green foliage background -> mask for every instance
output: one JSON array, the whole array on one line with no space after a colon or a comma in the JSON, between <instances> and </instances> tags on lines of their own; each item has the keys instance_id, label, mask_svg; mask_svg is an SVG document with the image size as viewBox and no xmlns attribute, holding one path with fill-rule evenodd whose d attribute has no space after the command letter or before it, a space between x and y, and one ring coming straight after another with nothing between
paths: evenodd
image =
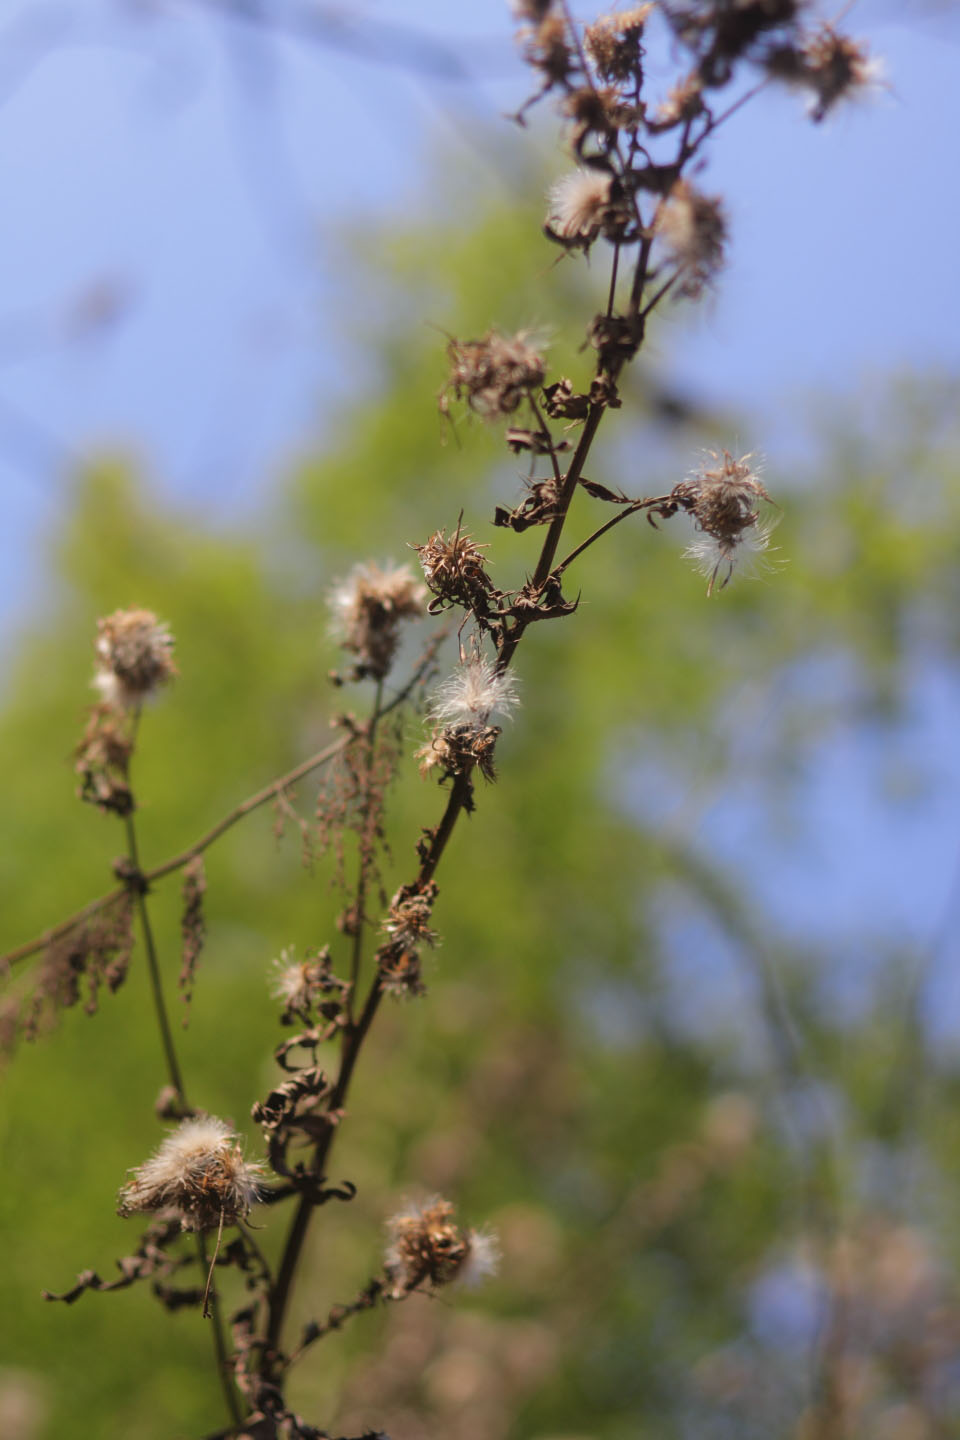
<instances>
[{"instance_id":1,"label":"green foliage background","mask_svg":"<svg viewBox=\"0 0 960 1440\"><path fill-rule=\"evenodd\" d=\"M955 1250L952 1106L957 1078L940 1067L935 1088L916 1085L924 1043L904 985L912 957L877 954L870 1000L853 1021L833 1013L829 946L816 953L777 931L754 880L700 843L699 814L748 777L788 822L818 745L840 725L871 736L896 734L921 651L953 667L958 637L955 385L890 386L882 428L868 437L849 416L821 444L818 465L792 485L769 477L783 508L776 573L705 599L704 585L680 560L682 519L658 534L639 521L619 528L572 572L583 602L573 619L533 631L520 656L523 707L499 745L500 780L460 829L442 868L436 921L443 936L424 1001L387 1008L364 1055L331 1174L357 1183L357 1201L320 1213L297 1294L298 1321L351 1297L377 1267L383 1219L406 1195L443 1190L470 1222L497 1225L506 1257L502 1277L479 1295L424 1299L360 1320L310 1353L293 1388L296 1408L337 1435L380 1424L397 1440L638 1440L638 1436L791 1434L804 1402L790 1357L768 1355L748 1324L748 1290L769 1265L862 1207L857 1156L867 1144L922 1157L930 1187L910 1221L932 1226L944 1256ZM96 616L133 603L153 609L173 626L182 678L145 719L135 772L145 864L182 848L246 794L324 743L338 708L364 710L370 695L330 689L324 594L356 560L393 558L459 516L489 551L499 585L520 584L539 540L491 529L494 500L514 503L520 482L495 430L463 422L449 435L435 413L445 342L421 317L459 336L551 318L555 372L585 375L580 343L594 282L570 262L548 269L533 215L476 207L468 220L394 238L376 326L377 375L330 445L277 487L255 529L209 528L170 508L123 459L105 459L80 478L74 507L54 540L45 610L20 640L0 719L7 839L0 856L6 942L13 946L105 888L123 840L116 823L76 803L69 757L83 724ZM195 1313L162 1313L144 1287L63 1307L41 1304L40 1288L65 1289L88 1264L105 1276L136 1236L113 1212L117 1187L160 1138L152 1107L163 1077L139 947L128 983L93 1016L68 1012L54 1034L19 1052L3 1077L4 1383L37 1402L40 1437L196 1437L223 1424L205 1328ZM207 855L209 939L181 1052L193 1101L235 1120L259 1150L248 1112L276 1075L270 1051L282 1036L266 989L270 962L284 946L341 948L327 869L302 867L295 833L275 841L270 813L259 813ZM679 479L648 419L651 385L641 368L590 473L631 493L657 493ZM729 1004L704 1014L694 953L678 1011L671 927L701 916L734 977ZM393 795L391 884L409 876L419 827L436 821L443 799L407 759ZM841 1104L844 1129L796 1142L791 1109L814 1080ZM162 881L152 902L168 984L179 969L177 879ZM764 1366L766 1389L711 1387L711 1356ZM570 543L607 517L599 504L580 496ZM684 805L657 812L653 775L673 778ZM693 425L680 436L683 447L734 442ZM818 689L819 667L837 660L849 683ZM760 696L763 724L741 724L743 698ZM317 786L303 785L299 798L309 814ZM276 1249L275 1214L261 1240Z\"/></svg>"}]
</instances>

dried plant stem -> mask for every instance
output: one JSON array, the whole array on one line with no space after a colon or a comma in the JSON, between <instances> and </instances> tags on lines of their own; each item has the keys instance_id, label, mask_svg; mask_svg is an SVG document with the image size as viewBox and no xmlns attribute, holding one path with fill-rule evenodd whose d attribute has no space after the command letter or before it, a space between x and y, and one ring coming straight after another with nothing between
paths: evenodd
<instances>
[{"instance_id":1,"label":"dried plant stem","mask_svg":"<svg viewBox=\"0 0 960 1440\"><path fill-rule=\"evenodd\" d=\"M359 838L358 871L353 909L354 917L354 929L351 961L350 988L347 1004L349 1021L353 1022L356 993L359 981L365 934L365 908L367 887L372 857L372 838L368 832L370 824L373 780L372 769L374 762L378 723L381 716L383 677L377 680L372 711L365 734L366 763L364 773L366 786L363 806L362 831Z\"/></svg>"},{"instance_id":2,"label":"dried plant stem","mask_svg":"<svg viewBox=\"0 0 960 1440\"><path fill-rule=\"evenodd\" d=\"M528 399L531 411L538 426L543 435L547 437L549 449L549 456L555 480L558 486L562 484L562 475L556 449L550 431L543 419L541 411L531 391Z\"/></svg>"},{"instance_id":3,"label":"dried plant stem","mask_svg":"<svg viewBox=\"0 0 960 1440\"><path fill-rule=\"evenodd\" d=\"M627 505L574 549L555 568L553 573L560 577L570 565L599 538L627 518L643 509L665 502L670 497L663 496L654 498L639 500Z\"/></svg>"},{"instance_id":4,"label":"dried plant stem","mask_svg":"<svg viewBox=\"0 0 960 1440\"><path fill-rule=\"evenodd\" d=\"M349 734L334 742L239 804L191 846L155 867L142 873L142 881L148 885L182 868L208 848L236 823L278 796L314 770L329 762L356 741L356 736ZM9 965L29 957L61 938L77 926L113 904L124 895L126 887L120 886L89 903L34 939L0 957Z\"/></svg>"},{"instance_id":5,"label":"dried plant stem","mask_svg":"<svg viewBox=\"0 0 960 1440\"><path fill-rule=\"evenodd\" d=\"M312 1196L302 1194L289 1229L270 1300L266 1336L267 1364L276 1354L297 1268L316 1203ZM384 995L376 975L372 981L360 1019L344 1028L338 1078L329 1102L330 1112L339 1111L345 1103L358 1055ZM323 1175L338 1127L332 1122L316 1147L311 1168L314 1178Z\"/></svg>"},{"instance_id":6,"label":"dried plant stem","mask_svg":"<svg viewBox=\"0 0 960 1440\"><path fill-rule=\"evenodd\" d=\"M338 1077L329 1104L329 1114L338 1111L344 1105L358 1053L378 1007L382 993L378 977L374 976L359 1020L355 1019L355 997L361 969L365 933L364 906L372 854L366 833L373 796L371 770L373 763L378 724L386 712L382 705L383 683L381 678L377 683L370 719L363 733L367 751L367 780L359 848L358 874L354 902L354 929L351 959L351 987L348 998L347 1023L344 1028ZM267 1355L277 1350L296 1271L316 1203L311 1195L302 1194L291 1222L270 1300L266 1337ZM333 1143L336 1127L332 1121L316 1146L311 1166L313 1177L321 1177Z\"/></svg>"},{"instance_id":7,"label":"dried plant stem","mask_svg":"<svg viewBox=\"0 0 960 1440\"><path fill-rule=\"evenodd\" d=\"M232 1379L232 1367L225 1340L218 1294L212 1282L213 1266L209 1261L205 1235L201 1231L196 1236L199 1263L201 1271L208 1270L209 1277L204 1302L205 1310L211 1319L216 1365L226 1405L233 1425L239 1428L243 1420L243 1409Z\"/></svg>"},{"instance_id":8,"label":"dried plant stem","mask_svg":"<svg viewBox=\"0 0 960 1440\"><path fill-rule=\"evenodd\" d=\"M570 505L590 450L607 407L599 404L592 404L569 469L565 478L558 504L558 513L550 525L545 538L533 579L534 586L542 587L550 574Z\"/></svg>"},{"instance_id":9,"label":"dried plant stem","mask_svg":"<svg viewBox=\"0 0 960 1440\"><path fill-rule=\"evenodd\" d=\"M133 810L125 816L129 858L138 914L143 937L157 1023L161 1038L169 1081L176 1092L181 1108L189 1109L185 1086L174 1042L163 991L156 946L146 900L147 884L139 869L139 851ZM218 1298L211 1284L213 1267L209 1267L205 1238L201 1231L197 1236L197 1250L201 1273L210 1270L204 1302L204 1312L211 1320L216 1367L227 1408L234 1425L242 1424L242 1414L232 1381Z\"/></svg>"},{"instance_id":10,"label":"dried plant stem","mask_svg":"<svg viewBox=\"0 0 960 1440\"><path fill-rule=\"evenodd\" d=\"M139 854L133 811L125 816L129 859L132 871L131 885L134 890L138 917L142 931L156 1019L161 1039L169 1081L176 1093L182 1109L188 1109L188 1103L163 992L156 947L146 900L147 889L146 878L140 873Z\"/></svg>"}]
</instances>

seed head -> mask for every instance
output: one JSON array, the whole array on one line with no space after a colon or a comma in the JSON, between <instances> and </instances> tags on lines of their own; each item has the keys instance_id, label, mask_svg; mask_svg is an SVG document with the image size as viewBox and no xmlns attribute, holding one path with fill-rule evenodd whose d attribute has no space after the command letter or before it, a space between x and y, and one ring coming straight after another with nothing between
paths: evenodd
<instances>
[{"instance_id":1,"label":"seed head","mask_svg":"<svg viewBox=\"0 0 960 1440\"><path fill-rule=\"evenodd\" d=\"M172 658L173 640L169 627L159 622L153 613L145 610L119 610L98 621L96 647L97 663L93 682L107 705L120 710L134 709L153 696L159 687L177 674Z\"/></svg>"},{"instance_id":2,"label":"seed head","mask_svg":"<svg viewBox=\"0 0 960 1440\"><path fill-rule=\"evenodd\" d=\"M474 1284L496 1271L500 1259L496 1237L489 1231L462 1230L455 1222L453 1204L439 1197L433 1197L422 1206L412 1206L390 1218L387 1223L388 1242L384 1257L384 1266L392 1287L389 1293L391 1298L398 1299L427 1284L435 1289L457 1279Z\"/></svg>"},{"instance_id":3,"label":"seed head","mask_svg":"<svg viewBox=\"0 0 960 1440\"><path fill-rule=\"evenodd\" d=\"M657 130L666 130L684 122L695 118L703 110L703 81L695 71L672 87L666 99L657 109L652 127Z\"/></svg>"},{"instance_id":4,"label":"seed head","mask_svg":"<svg viewBox=\"0 0 960 1440\"><path fill-rule=\"evenodd\" d=\"M735 540L703 535L686 548L683 554L708 581L707 596L711 596L715 588L724 589L729 582L736 567L744 574L750 574L756 569L758 560L769 547L769 529L758 525Z\"/></svg>"},{"instance_id":5,"label":"seed head","mask_svg":"<svg viewBox=\"0 0 960 1440\"><path fill-rule=\"evenodd\" d=\"M863 96L877 87L883 76L882 61L869 57L866 45L836 31L826 22L802 47L802 82L813 90L812 119L820 122L838 102Z\"/></svg>"},{"instance_id":6,"label":"seed head","mask_svg":"<svg viewBox=\"0 0 960 1440\"><path fill-rule=\"evenodd\" d=\"M769 545L769 526L760 525L761 503L770 501L769 495L759 478L760 466L749 453L737 460L726 452L707 452L699 468L671 491L671 498L691 515L702 536L684 552L709 579L708 594L712 593L719 576L723 575L720 589L730 581L735 565L759 555Z\"/></svg>"},{"instance_id":7,"label":"seed head","mask_svg":"<svg viewBox=\"0 0 960 1440\"><path fill-rule=\"evenodd\" d=\"M283 1003L283 1020L292 1020L295 1016L306 1017L312 1009L332 988L329 950L325 947L320 952L301 961L295 961L293 949L284 949L275 964L271 984L271 994Z\"/></svg>"},{"instance_id":8,"label":"seed head","mask_svg":"<svg viewBox=\"0 0 960 1440\"><path fill-rule=\"evenodd\" d=\"M457 670L436 688L430 708L430 718L442 726L465 726L475 731L484 730L493 714L507 717L519 701L516 679L511 671L497 672L493 663L475 655L460 664Z\"/></svg>"},{"instance_id":9,"label":"seed head","mask_svg":"<svg viewBox=\"0 0 960 1440\"><path fill-rule=\"evenodd\" d=\"M422 971L419 952L415 947L409 947L399 940L391 940L377 950L375 957L377 964L380 988L385 992L397 997L412 998L424 995L426 988L422 980Z\"/></svg>"},{"instance_id":10,"label":"seed head","mask_svg":"<svg viewBox=\"0 0 960 1440\"><path fill-rule=\"evenodd\" d=\"M486 613L487 600L494 588L486 570L486 563L483 551L488 547L475 543L469 534L460 531L460 527L448 540L443 530L436 531L425 545L414 547L418 554L428 588L433 592L434 598L427 609L434 614L448 605L458 605Z\"/></svg>"},{"instance_id":11,"label":"seed head","mask_svg":"<svg viewBox=\"0 0 960 1440\"><path fill-rule=\"evenodd\" d=\"M426 590L415 578L408 564L382 570L372 562L355 566L346 579L336 585L330 595L330 604L333 615L332 629L342 647L358 657L358 675L382 679L389 670L398 645L400 621L417 618L425 613Z\"/></svg>"},{"instance_id":12,"label":"seed head","mask_svg":"<svg viewBox=\"0 0 960 1440\"><path fill-rule=\"evenodd\" d=\"M436 728L422 747L414 753L419 762L420 778L427 778L433 769L439 768L441 779L468 774L475 766L489 783L496 780L494 760L496 742L502 732L499 726L484 726L479 728L470 724Z\"/></svg>"},{"instance_id":13,"label":"seed head","mask_svg":"<svg viewBox=\"0 0 960 1440\"><path fill-rule=\"evenodd\" d=\"M534 346L531 333L523 331L508 337L491 329L481 340L464 342L451 340L447 351L451 364L450 378L440 395L440 409L445 412L448 408L447 393L451 389L457 399L465 399L470 408L486 418L513 413L528 393L541 386L545 377L545 361Z\"/></svg>"},{"instance_id":14,"label":"seed head","mask_svg":"<svg viewBox=\"0 0 960 1440\"><path fill-rule=\"evenodd\" d=\"M132 1172L133 1177L118 1195L118 1213L125 1217L135 1213L169 1211L178 1217L184 1230L203 1231L234 1223L245 1218L258 1198L261 1166L244 1161L236 1136L225 1122L209 1115L186 1120L164 1140L154 1155Z\"/></svg>"},{"instance_id":15,"label":"seed head","mask_svg":"<svg viewBox=\"0 0 960 1440\"><path fill-rule=\"evenodd\" d=\"M561 15L551 13L553 6L530 0L518 7L518 18L530 21L518 32L523 44L522 54L524 61L543 76L541 93L545 93L555 86L564 84L575 66L574 52L569 42L566 21Z\"/></svg>"},{"instance_id":16,"label":"seed head","mask_svg":"<svg viewBox=\"0 0 960 1440\"><path fill-rule=\"evenodd\" d=\"M633 78L642 79L641 63L642 57L641 40L646 22L654 6L649 3L624 11L602 16L595 22L587 26L584 33L585 47L600 76L605 80L625 81Z\"/></svg>"},{"instance_id":17,"label":"seed head","mask_svg":"<svg viewBox=\"0 0 960 1440\"><path fill-rule=\"evenodd\" d=\"M437 886L433 881L422 888L403 887L393 897L387 917L382 926L383 931L395 942L409 949L415 949L425 944L432 947L437 943L438 934L428 925L437 894Z\"/></svg>"},{"instance_id":18,"label":"seed head","mask_svg":"<svg viewBox=\"0 0 960 1440\"><path fill-rule=\"evenodd\" d=\"M612 176L604 171L579 169L561 178L551 189L547 223L548 229L561 239L590 243L600 232L611 195Z\"/></svg>"},{"instance_id":19,"label":"seed head","mask_svg":"<svg viewBox=\"0 0 960 1440\"><path fill-rule=\"evenodd\" d=\"M679 180L673 187L667 200L660 210L655 227L658 236L681 275L677 293L696 299L723 265L727 228L719 198L705 196L684 180Z\"/></svg>"}]
</instances>

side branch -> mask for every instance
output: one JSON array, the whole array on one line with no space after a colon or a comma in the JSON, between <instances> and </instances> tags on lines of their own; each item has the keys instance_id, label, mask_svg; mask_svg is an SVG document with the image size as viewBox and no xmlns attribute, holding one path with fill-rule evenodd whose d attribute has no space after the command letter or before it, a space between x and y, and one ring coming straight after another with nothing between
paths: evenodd
<instances>
[{"instance_id":1,"label":"side branch","mask_svg":"<svg viewBox=\"0 0 960 1440\"><path fill-rule=\"evenodd\" d=\"M357 740L357 734L351 733L333 743L250 797L232 810L190 847L141 875L140 882L148 885L182 868L192 859L201 854L237 822L272 799L316 769L327 763ZM125 885L116 888L91 902L29 942L0 956L0 966L12 965L31 956L66 935L77 926L118 901L129 887Z\"/></svg>"},{"instance_id":2,"label":"side branch","mask_svg":"<svg viewBox=\"0 0 960 1440\"><path fill-rule=\"evenodd\" d=\"M182 868L206 850L237 823L334 758L362 738L364 731L360 729L351 731L304 761L239 804L188 848L137 877L139 883L147 886ZM129 886L122 885L97 898L32 940L0 956L0 971L44 949L122 898ZM434 661L436 654L448 633L448 627L444 627L429 642L409 681L376 713L378 721L407 700Z\"/></svg>"}]
</instances>

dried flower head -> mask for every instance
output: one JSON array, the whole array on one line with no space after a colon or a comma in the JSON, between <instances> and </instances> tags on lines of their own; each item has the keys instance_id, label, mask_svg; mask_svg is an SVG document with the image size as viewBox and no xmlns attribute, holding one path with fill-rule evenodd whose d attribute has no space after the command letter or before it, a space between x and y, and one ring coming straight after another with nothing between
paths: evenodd
<instances>
[{"instance_id":1,"label":"dried flower head","mask_svg":"<svg viewBox=\"0 0 960 1440\"><path fill-rule=\"evenodd\" d=\"M462 1230L455 1222L453 1204L439 1197L433 1197L422 1206L412 1206L390 1218L387 1223L388 1242L384 1257L384 1267L391 1285L390 1298L399 1300L426 1283L435 1289L459 1278L474 1285L497 1270L500 1256L496 1238L491 1231Z\"/></svg>"},{"instance_id":2,"label":"dried flower head","mask_svg":"<svg viewBox=\"0 0 960 1440\"><path fill-rule=\"evenodd\" d=\"M585 48L601 77L607 80L624 81L634 78L642 80L641 60L643 55L641 40L646 22L654 8L653 4L644 4L624 11L602 16L595 22L587 26L584 33Z\"/></svg>"},{"instance_id":3,"label":"dried flower head","mask_svg":"<svg viewBox=\"0 0 960 1440\"><path fill-rule=\"evenodd\" d=\"M343 648L358 657L357 676L381 679L387 674L397 649L400 621L421 617L425 612L426 590L415 578L408 564L382 569L372 562L355 566L346 579L335 586L329 599L333 615L333 631Z\"/></svg>"},{"instance_id":4,"label":"dried flower head","mask_svg":"<svg viewBox=\"0 0 960 1440\"><path fill-rule=\"evenodd\" d=\"M790 58L789 46L779 53L781 75L802 85L812 92L811 117L820 122L836 104L844 100L862 98L876 90L883 78L883 62L868 55L866 45L838 32L828 23L823 23L818 30L804 40ZM772 68L776 69L776 56Z\"/></svg>"},{"instance_id":5,"label":"dried flower head","mask_svg":"<svg viewBox=\"0 0 960 1440\"><path fill-rule=\"evenodd\" d=\"M599 235L610 203L613 178L609 173L596 169L580 169L561 178L551 189L546 226L549 234L561 240L578 242L587 245Z\"/></svg>"},{"instance_id":6,"label":"dried flower head","mask_svg":"<svg viewBox=\"0 0 960 1440\"><path fill-rule=\"evenodd\" d=\"M494 589L486 570L486 563L483 552L488 546L476 544L469 535L458 528L449 540L442 529L434 533L424 545L414 547L418 554L427 585L435 597L428 607L429 613L435 613L449 605L459 605L486 614L487 602Z\"/></svg>"},{"instance_id":7,"label":"dried flower head","mask_svg":"<svg viewBox=\"0 0 960 1440\"><path fill-rule=\"evenodd\" d=\"M560 104L560 111L572 121L572 145L576 154L582 157L587 139L594 137L604 146L615 139L620 129L629 127L641 121L642 113L637 107L626 102L622 93L616 86L599 87L589 84L568 91Z\"/></svg>"},{"instance_id":8,"label":"dried flower head","mask_svg":"<svg viewBox=\"0 0 960 1440\"><path fill-rule=\"evenodd\" d=\"M172 658L173 640L169 627L159 622L153 613L145 610L119 610L98 621L96 647L97 661L94 682L105 703L117 709L134 709L153 696L159 687L178 674Z\"/></svg>"},{"instance_id":9,"label":"dried flower head","mask_svg":"<svg viewBox=\"0 0 960 1440\"><path fill-rule=\"evenodd\" d=\"M518 18L527 19L530 23L522 28L519 34L523 42L522 59L543 76L540 96L558 85L564 85L575 67L575 54L568 37L566 20L560 15L551 13L554 6L539 4L534 0L522 7Z\"/></svg>"},{"instance_id":10,"label":"dried flower head","mask_svg":"<svg viewBox=\"0 0 960 1440\"><path fill-rule=\"evenodd\" d=\"M516 678L510 671L498 672L494 664L478 656L473 656L460 664L455 672L439 685L434 693L430 707L430 718L442 726L466 726L478 731L486 727L492 715L507 717L519 702Z\"/></svg>"},{"instance_id":11,"label":"dried flower head","mask_svg":"<svg viewBox=\"0 0 960 1440\"><path fill-rule=\"evenodd\" d=\"M184 1230L205 1231L245 1219L258 1197L261 1166L245 1161L236 1136L225 1122L209 1115L186 1120L166 1137L154 1155L133 1171L133 1178L118 1194L118 1213L125 1217L135 1213L169 1211L177 1216Z\"/></svg>"},{"instance_id":12,"label":"dried flower head","mask_svg":"<svg viewBox=\"0 0 960 1440\"><path fill-rule=\"evenodd\" d=\"M769 545L769 528L759 524L762 502L770 502L770 496L759 478L759 465L750 454L737 459L726 452L708 452L699 468L671 491L671 498L691 515L702 536L685 552L709 578L708 594L712 593L719 575L724 574L720 589L730 581L735 565L759 555Z\"/></svg>"},{"instance_id":13,"label":"dried flower head","mask_svg":"<svg viewBox=\"0 0 960 1440\"><path fill-rule=\"evenodd\" d=\"M271 994L283 1003L283 1019L291 1019L295 1016L306 1017L322 995L329 991L329 951L325 950L316 955L308 956L303 961L295 961L293 949L284 949L274 965L271 983Z\"/></svg>"},{"instance_id":14,"label":"dried flower head","mask_svg":"<svg viewBox=\"0 0 960 1440\"><path fill-rule=\"evenodd\" d=\"M450 377L440 396L440 407L445 413L448 407L447 392L452 390L457 399L465 399L470 408L486 418L513 413L528 394L542 385L545 375L545 361L534 346L532 334L522 331L512 336L504 336L492 328L482 340L463 342L451 340L447 351L451 364Z\"/></svg>"},{"instance_id":15,"label":"dried flower head","mask_svg":"<svg viewBox=\"0 0 960 1440\"><path fill-rule=\"evenodd\" d=\"M377 950L375 957L377 964L379 984L383 991L396 997L409 998L422 996L427 991L422 979L422 970L419 949L405 945L401 940L387 942Z\"/></svg>"},{"instance_id":16,"label":"dried flower head","mask_svg":"<svg viewBox=\"0 0 960 1440\"><path fill-rule=\"evenodd\" d=\"M678 180L659 212L654 229L679 273L678 293L691 298L697 298L723 265L727 228L720 201L717 197L707 197L684 180Z\"/></svg>"},{"instance_id":17,"label":"dried flower head","mask_svg":"<svg viewBox=\"0 0 960 1440\"><path fill-rule=\"evenodd\" d=\"M479 729L472 725L459 725L436 729L422 747L415 752L415 758L419 760L419 774L426 779L433 769L439 768L441 779L467 774L476 766L487 781L492 782L496 779L494 756L496 742L502 732L498 726L485 726Z\"/></svg>"},{"instance_id":18,"label":"dried flower head","mask_svg":"<svg viewBox=\"0 0 960 1440\"><path fill-rule=\"evenodd\" d=\"M393 897L387 917L381 928L392 940L408 949L415 949L425 944L432 947L437 943L438 935L429 925L430 916L438 893L436 883L431 881L422 887L404 885Z\"/></svg>"},{"instance_id":19,"label":"dried flower head","mask_svg":"<svg viewBox=\"0 0 960 1440\"><path fill-rule=\"evenodd\" d=\"M659 131L669 129L681 123L694 119L703 109L703 84L698 74L692 73L672 87L665 101L658 107L651 127Z\"/></svg>"}]
</instances>

